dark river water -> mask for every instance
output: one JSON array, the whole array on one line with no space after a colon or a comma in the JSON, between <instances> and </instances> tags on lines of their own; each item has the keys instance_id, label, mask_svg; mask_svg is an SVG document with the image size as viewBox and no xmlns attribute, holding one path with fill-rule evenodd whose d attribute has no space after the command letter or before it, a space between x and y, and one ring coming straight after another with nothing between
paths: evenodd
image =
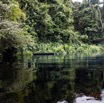
<instances>
[{"instance_id":1,"label":"dark river water","mask_svg":"<svg viewBox=\"0 0 104 103\"><path fill-rule=\"evenodd\" d=\"M101 89L104 89L104 55L100 55L102 56L88 57L81 58L79 57L74 58L62 57L40 56L30 57L26 57L23 59L19 59L12 61L1 61L0 64L0 103L57 103L57 101L66 100L69 102L67 103L73 103L75 93L83 93L87 95L93 95L98 96L97 98L99 98L100 93Z\"/></svg>"}]
</instances>

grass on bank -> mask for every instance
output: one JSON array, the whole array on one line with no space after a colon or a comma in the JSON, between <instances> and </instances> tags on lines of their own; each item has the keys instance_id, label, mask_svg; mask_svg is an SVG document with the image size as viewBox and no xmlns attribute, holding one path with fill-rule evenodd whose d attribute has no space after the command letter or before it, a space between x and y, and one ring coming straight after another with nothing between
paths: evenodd
<instances>
[{"instance_id":1,"label":"grass on bank","mask_svg":"<svg viewBox=\"0 0 104 103\"><path fill-rule=\"evenodd\" d=\"M41 44L36 44L33 49L29 50L25 49L23 50L23 54L26 56L32 56L34 52L35 53L48 53L53 52L57 55L59 56L62 55L60 56L64 55L63 56L67 55L71 55L80 54L84 56L91 56L95 54L95 55L98 54L103 54L104 52L104 46L103 44L99 45L95 45L81 44L80 45L74 44L71 45L71 44L54 43L39 43ZM17 55L20 55L21 53L22 52L18 52Z\"/></svg>"}]
</instances>

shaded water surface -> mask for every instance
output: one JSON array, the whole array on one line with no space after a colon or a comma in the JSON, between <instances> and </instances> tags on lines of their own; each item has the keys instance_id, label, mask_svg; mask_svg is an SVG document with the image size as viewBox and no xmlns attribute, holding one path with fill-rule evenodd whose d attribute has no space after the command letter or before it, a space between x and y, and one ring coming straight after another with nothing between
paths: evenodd
<instances>
[{"instance_id":1,"label":"shaded water surface","mask_svg":"<svg viewBox=\"0 0 104 103\"><path fill-rule=\"evenodd\" d=\"M47 56L49 57L42 56L38 56L30 58L28 57L23 60L19 60L7 62L1 61L0 64L0 103L57 103L57 101L63 100L67 100L68 102L69 103L73 103L74 95L76 93L84 93L87 95L92 95L97 97L95 98L99 98L100 90L104 88L104 57L103 55L101 56L92 57L80 58L74 58L68 59L67 57L63 58L59 57L53 57Z\"/></svg>"}]
</instances>

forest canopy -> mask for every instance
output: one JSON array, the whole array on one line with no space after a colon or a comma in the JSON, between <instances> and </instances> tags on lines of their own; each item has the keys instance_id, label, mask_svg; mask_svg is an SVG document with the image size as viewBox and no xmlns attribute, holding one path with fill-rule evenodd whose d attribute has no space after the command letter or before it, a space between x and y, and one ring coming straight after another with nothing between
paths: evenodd
<instances>
[{"instance_id":1,"label":"forest canopy","mask_svg":"<svg viewBox=\"0 0 104 103\"><path fill-rule=\"evenodd\" d=\"M73 4L72 0L1 0L0 3L0 47L1 53L6 51L9 48L15 48L17 49L21 48L25 50L29 50L33 51L35 50L39 50L44 47L40 46L40 44L51 43L53 44L48 47L49 48L53 48L52 45L56 45L58 43L62 44L64 49L66 44L67 44L69 49L71 45L79 45L79 46L84 43L89 45L90 41L99 38L103 38L104 34L104 22L104 6L102 7L99 6L99 0L83 0L83 3L75 2Z\"/></svg>"}]
</instances>

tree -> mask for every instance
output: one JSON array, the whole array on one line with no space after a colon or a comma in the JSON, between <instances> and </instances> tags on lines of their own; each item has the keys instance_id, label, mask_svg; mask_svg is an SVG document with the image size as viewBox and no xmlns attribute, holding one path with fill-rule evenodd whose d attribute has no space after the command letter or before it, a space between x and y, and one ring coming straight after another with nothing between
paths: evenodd
<instances>
[{"instance_id":1,"label":"tree","mask_svg":"<svg viewBox=\"0 0 104 103\"><path fill-rule=\"evenodd\" d=\"M73 6L74 14L73 12L74 18L74 20L75 30L79 31L81 34L82 35L87 35L89 39L90 40L100 37L100 33L102 26L101 14L98 4L95 3L95 4L90 3L93 1L88 2L90 1L87 0L83 0L85 1L81 4L73 4L76 6Z\"/></svg>"},{"instance_id":2,"label":"tree","mask_svg":"<svg viewBox=\"0 0 104 103\"><path fill-rule=\"evenodd\" d=\"M11 52L11 55L17 52L17 49L22 48L25 46L29 45L29 41L30 39L31 38L27 37L27 32L25 31L24 30L22 22L19 22L23 20L24 20L25 16L25 15L19 7L18 5L20 5L16 2L14 1L12 2L8 2L10 3L5 2L4 4L4 2L0 2L0 18L1 16L0 25L0 53L5 54L10 54ZM10 51L9 53L7 52Z\"/></svg>"},{"instance_id":3,"label":"tree","mask_svg":"<svg viewBox=\"0 0 104 103\"><path fill-rule=\"evenodd\" d=\"M21 8L25 11L26 11L28 17L26 21L26 24L29 26L28 31L28 32L36 38L37 36L38 41L43 42L74 42L78 40L76 40L77 36L76 32L74 31L73 22L72 9L71 4L71 0L54 0L55 1L49 0L30 0L32 1L26 0L19 0L20 4L21 4Z\"/></svg>"},{"instance_id":4,"label":"tree","mask_svg":"<svg viewBox=\"0 0 104 103\"><path fill-rule=\"evenodd\" d=\"M99 4L99 0L88 0L93 4Z\"/></svg>"}]
</instances>

